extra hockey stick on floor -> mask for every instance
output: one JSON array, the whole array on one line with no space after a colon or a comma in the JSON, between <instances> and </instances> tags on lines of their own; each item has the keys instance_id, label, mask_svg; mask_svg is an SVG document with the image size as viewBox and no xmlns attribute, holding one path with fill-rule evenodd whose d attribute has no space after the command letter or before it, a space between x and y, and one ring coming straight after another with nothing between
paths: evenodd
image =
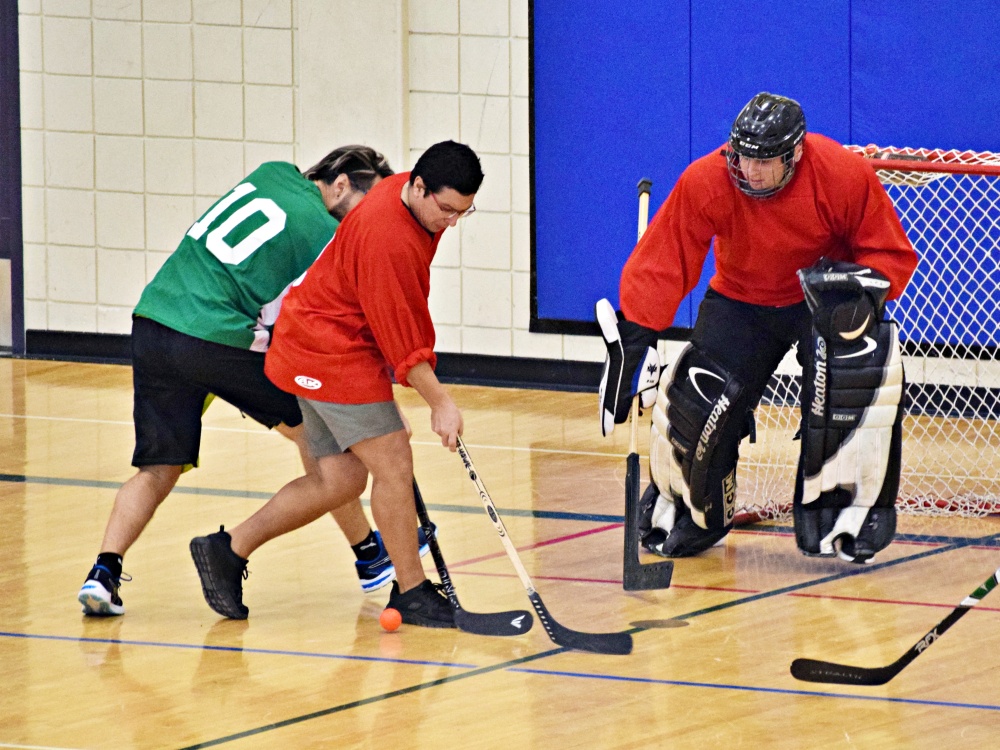
<instances>
[{"instance_id":1,"label":"extra hockey stick on floor","mask_svg":"<svg viewBox=\"0 0 1000 750\"><path fill-rule=\"evenodd\" d=\"M418 518L423 529L440 579L453 611L456 626L459 630L479 635L502 636L511 636L523 634L531 629L533 622L531 612L524 610L517 610L493 613L476 613L465 610L460 604L442 554L417 483L414 477L413 486L415 502Z\"/></svg>"},{"instance_id":2,"label":"extra hockey stick on floor","mask_svg":"<svg viewBox=\"0 0 1000 750\"><path fill-rule=\"evenodd\" d=\"M670 587L674 563L670 561L641 564L639 556L640 542L639 538L640 468L638 449L638 426L639 414L638 397L634 397L632 403L630 419L630 449L626 466L624 531L623 564L623 589L629 591L662 589ZM641 240L647 226L651 181L643 178L638 184L639 202L638 237Z\"/></svg>"},{"instance_id":3,"label":"extra hockey stick on floor","mask_svg":"<svg viewBox=\"0 0 1000 750\"><path fill-rule=\"evenodd\" d=\"M885 684L891 680L928 648L956 622L998 585L1000 578L999 568L983 584L961 602L959 606L932 629L895 662L887 666L872 668L859 667L803 658L795 659L791 666L791 675L800 680L814 682L872 686Z\"/></svg>"},{"instance_id":4,"label":"extra hockey stick on floor","mask_svg":"<svg viewBox=\"0 0 1000 750\"><path fill-rule=\"evenodd\" d=\"M458 437L458 452L470 478L476 486L485 509L497 531L507 554L512 563L543 626L552 641L566 648L596 653L622 655L631 653L633 644L631 635L627 632L607 633L589 633L572 630L561 625L551 616L534 587L507 532L504 524L491 498L479 476L463 441Z\"/></svg>"}]
</instances>

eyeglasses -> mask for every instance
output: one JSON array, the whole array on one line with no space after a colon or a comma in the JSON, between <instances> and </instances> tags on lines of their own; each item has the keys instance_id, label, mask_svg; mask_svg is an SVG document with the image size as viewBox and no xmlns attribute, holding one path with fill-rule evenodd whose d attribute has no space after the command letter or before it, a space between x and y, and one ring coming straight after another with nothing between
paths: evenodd
<instances>
[{"instance_id":1,"label":"eyeglasses","mask_svg":"<svg viewBox=\"0 0 1000 750\"><path fill-rule=\"evenodd\" d=\"M473 202L468 209L460 211L453 211L444 218L449 219L457 217L459 219L469 216L477 210ZM433 199L439 209L443 212L447 213L449 209L442 206L434 193L428 190L428 192Z\"/></svg>"}]
</instances>

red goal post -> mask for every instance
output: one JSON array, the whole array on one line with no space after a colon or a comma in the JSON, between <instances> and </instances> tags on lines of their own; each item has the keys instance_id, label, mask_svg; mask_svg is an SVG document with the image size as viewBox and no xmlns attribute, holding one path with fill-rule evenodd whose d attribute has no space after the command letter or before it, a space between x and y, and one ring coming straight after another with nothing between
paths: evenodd
<instances>
[{"instance_id":1,"label":"red goal post","mask_svg":"<svg viewBox=\"0 0 1000 750\"><path fill-rule=\"evenodd\" d=\"M1000 513L1000 290L1000 153L871 146L846 147L871 160L920 258L916 273L901 298L887 307L888 314L900 324L907 383L901 482L897 506L903 512L936 515L981 516ZM780 517L789 511L800 444L792 439L799 424L798 404L801 371L790 354L773 377L757 412L757 442L741 444L737 523Z\"/></svg>"}]
</instances>

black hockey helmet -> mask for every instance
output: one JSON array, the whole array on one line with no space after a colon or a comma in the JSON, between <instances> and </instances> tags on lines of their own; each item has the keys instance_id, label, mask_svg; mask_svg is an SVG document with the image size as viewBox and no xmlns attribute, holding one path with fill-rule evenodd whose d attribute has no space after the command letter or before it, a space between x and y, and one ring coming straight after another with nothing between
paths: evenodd
<instances>
[{"instance_id":1,"label":"black hockey helmet","mask_svg":"<svg viewBox=\"0 0 1000 750\"><path fill-rule=\"evenodd\" d=\"M791 180L795 167L794 150L804 139L806 132L806 122L801 106L794 100L762 91L752 98L741 111L732 125L727 155L730 174L735 184L745 193L753 197L762 198L775 194ZM763 190L753 190L740 168L738 156L761 160L782 158L785 170L782 180L774 186Z\"/></svg>"}]
</instances>

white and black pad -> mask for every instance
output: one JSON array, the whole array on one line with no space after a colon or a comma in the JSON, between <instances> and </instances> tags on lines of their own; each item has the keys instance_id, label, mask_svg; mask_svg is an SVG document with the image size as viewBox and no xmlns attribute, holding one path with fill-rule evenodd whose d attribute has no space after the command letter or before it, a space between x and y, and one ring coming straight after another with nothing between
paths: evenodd
<instances>
[{"instance_id":1,"label":"white and black pad","mask_svg":"<svg viewBox=\"0 0 1000 750\"><path fill-rule=\"evenodd\" d=\"M732 525L735 512L736 488L736 471L739 441L747 435L748 396L742 383L694 345L688 344L662 380L653 410L650 452L651 477L659 488L669 488L669 498L664 494L653 513L652 524L669 531L677 522L678 513L672 498L683 500L682 516L688 513L696 526L711 532L724 531L712 541L718 541Z\"/></svg>"},{"instance_id":2,"label":"white and black pad","mask_svg":"<svg viewBox=\"0 0 1000 750\"><path fill-rule=\"evenodd\" d=\"M878 321L862 335L846 340L836 335L826 338L814 329L804 375L802 445L793 507L797 545L806 555L838 556L852 562L865 563L891 542L895 532L895 501L899 487L904 380L897 325L890 321Z\"/></svg>"}]
</instances>

